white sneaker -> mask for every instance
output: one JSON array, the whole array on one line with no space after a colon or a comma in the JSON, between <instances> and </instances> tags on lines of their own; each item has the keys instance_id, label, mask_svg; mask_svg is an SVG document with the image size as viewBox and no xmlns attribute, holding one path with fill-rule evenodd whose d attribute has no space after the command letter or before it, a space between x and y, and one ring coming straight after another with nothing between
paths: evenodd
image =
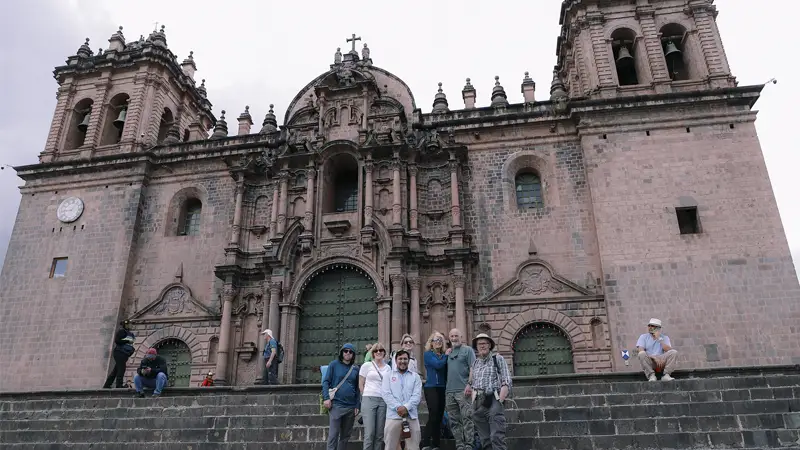
<instances>
[{"instance_id":1,"label":"white sneaker","mask_svg":"<svg viewBox=\"0 0 800 450\"><path fill-rule=\"evenodd\" d=\"M664 381L671 381L675 379L668 374L664 374L661 380Z\"/></svg>"},{"instance_id":2,"label":"white sneaker","mask_svg":"<svg viewBox=\"0 0 800 450\"><path fill-rule=\"evenodd\" d=\"M653 382L657 381L657 378L655 374L651 374L648 378L648 381Z\"/></svg>"}]
</instances>

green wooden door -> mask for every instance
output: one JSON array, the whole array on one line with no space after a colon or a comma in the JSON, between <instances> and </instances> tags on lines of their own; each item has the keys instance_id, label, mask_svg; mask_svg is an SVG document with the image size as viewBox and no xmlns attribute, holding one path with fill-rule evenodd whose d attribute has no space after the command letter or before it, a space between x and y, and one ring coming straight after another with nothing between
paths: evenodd
<instances>
[{"instance_id":1,"label":"green wooden door","mask_svg":"<svg viewBox=\"0 0 800 450\"><path fill-rule=\"evenodd\" d=\"M166 360L168 369L168 387L187 387L190 385L191 369L191 353L189 347L182 341L178 339L168 339L156 345L158 350L158 354Z\"/></svg>"},{"instance_id":2,"label":"green wooden door","mask_svg":"<svg viewBox=\"0 0 800 450\"><path fill-rule=\"evenodd\" d=\"M545 323L534 323L524 328L517 336L513 344L514 358L514 376L548 375L574 372L571 344L568 338L561 329L553 325Z\"/></svg>"},{"instance_id":3,"label":"green wooden door","mask_svg":"<svg viewBox=\"0 0 800 450\"><path fill-rule=\"evenodd\" d=\"M355 344L357 362L361 363L365 344L377 342L378 336L378 318L376 302L377 292L370 279L355 270L345 269L332 269L317 275L306 287L302 296L297 350L296 383L321 383L320 366L327 365L338 355L338 351L345 342Z\"/></svg>"}]
</instances>

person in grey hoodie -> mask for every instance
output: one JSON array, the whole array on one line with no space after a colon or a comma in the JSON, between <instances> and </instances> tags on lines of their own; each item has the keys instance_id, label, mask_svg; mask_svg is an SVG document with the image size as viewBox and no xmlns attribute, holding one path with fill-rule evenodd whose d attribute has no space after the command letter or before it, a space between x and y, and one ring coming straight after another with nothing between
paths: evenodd
<instances>
[{"instance_id":1,"label":"person in grey hoodie","mask_svg":"<svg viewBox=\"0 0 800 450\"><path fill-rule=\"evenodd\" d=\"M361 407L361 398L359 390L359 367L355 362L355 347L349 343L345 343L340 350L338 358L329 364L325 377L322 382L323 406L329 410L329 432L326 450L346 450L353 428L355 420Z\"/></svg>"}]
</instances>

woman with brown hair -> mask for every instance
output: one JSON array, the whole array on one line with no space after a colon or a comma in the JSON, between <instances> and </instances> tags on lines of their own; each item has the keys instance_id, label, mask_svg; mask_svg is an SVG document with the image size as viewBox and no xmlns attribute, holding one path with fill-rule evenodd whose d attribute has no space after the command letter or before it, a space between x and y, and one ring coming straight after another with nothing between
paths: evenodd
<instances>
[{"instance_id":1,"label":"woman with brown hair","mask_svg":"<svg viewBox=\"0 0 800 450\"><path fill-rule=\"evenodd\" d=\"M386 417L386 404L381 395L382 382L384 378L390 376L391 368L385 361L386 351L383 345L379 342L372 345L370 350L372 359L362 365L359 371L359 388L362 395L362 405L361 412L363 420L364 431L363 450L384 450L384 429Z\"/></svg>"},{"instance_id":2,"label":"woman with brown hair","mask_svg":"<svg viewBox=\"0 0 800 450\"><path fill-rule=\"evenodd\" d=\"M426 380L423 389L429 414L422 438L423 449L438 450L441 437L441 427L445 406L445 391L447 376L447 360L445 340L442 333L434 331L429 338L425 346L424 361L426 372Z\"/></svg>"}]
</instances>

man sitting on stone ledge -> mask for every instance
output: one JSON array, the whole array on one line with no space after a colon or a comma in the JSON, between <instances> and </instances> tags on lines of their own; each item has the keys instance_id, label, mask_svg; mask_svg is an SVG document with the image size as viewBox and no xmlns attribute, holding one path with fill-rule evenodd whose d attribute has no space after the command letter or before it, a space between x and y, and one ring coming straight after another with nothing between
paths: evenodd
<instances>
[{"instance_id":1,"label":"man sitting on stone ledge","mask_svg":"<svg viewBox=\"0 0 800 450\"><path fill-rule=\"evenodd\" d=\"M168 381L167 366L165 359L157 354L156 348L150 348L142 360L134 378L134 383L137 397L144 398L143 387L154 388L153 397L158 398L161 394Z\"/></svg>"},{"instance_id":2,"label":"man sitting on stone ledge","mask_svg":"<svg viewBox=\"0 0 800 450\"><path fill-rule=\"evenodd\" d=\"M673 380L671 374L675 368L677 357L677 350L673 349L669 337L661 333L662 321L655 318L651 318L648 324L648 332L641 335L638 340L636 345L638 353L638 358L641 364L645 374L649 381L657 381L655 371L663 372L662 381L669 381Z\"/></svg>"}]
</instances>

